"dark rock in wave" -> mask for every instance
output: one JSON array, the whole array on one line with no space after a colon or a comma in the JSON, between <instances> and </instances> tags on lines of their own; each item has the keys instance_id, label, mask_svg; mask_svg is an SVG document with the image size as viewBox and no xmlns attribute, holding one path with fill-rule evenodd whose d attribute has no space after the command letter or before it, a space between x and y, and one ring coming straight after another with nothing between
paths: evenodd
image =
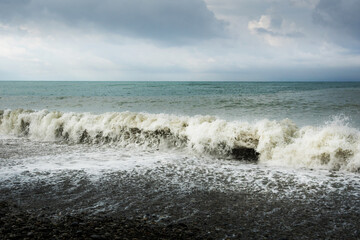
<instances>
[{"instance_id":1,"label":"dark rock in wave","mask_svg":"<svg viewBox=\"0 0 360 240\"><path fill-rule=\"evenodd\" d=\"M254 149L252 148L239 147L241 148L236 148L232 149L232 156L236 159L250 161L257 162L260 154Z\"/></svg>"}]
</instances>

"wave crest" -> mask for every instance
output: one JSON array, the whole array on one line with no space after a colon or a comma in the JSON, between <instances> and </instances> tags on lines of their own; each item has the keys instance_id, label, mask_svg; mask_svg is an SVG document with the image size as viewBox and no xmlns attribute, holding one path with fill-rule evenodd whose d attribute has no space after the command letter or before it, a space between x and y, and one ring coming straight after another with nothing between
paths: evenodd
<instances>
[{"instance_id":1,"label":"wave crest","mask_svg":"<svg viewBox=\"0 0 360 240\"><path fill-rule=\"evenodd\" d=\"M272 121L265 119L254 123L242 122L230 122L210 116L196 116L192 117L161 114L133 113L133 112L106 113L98 115L87 113L74 113L50 112L46 110L36 111L18 109L16 110L7 110L0 112L0 133L7 135L26 136L33 140L52 141L66 141L72 143L83 143L100 144L111 143L123 146L133 145L138 147L163 148L175 148L188 149L197 153L255 161L258 161L263 164L313 168L326 168L332 170L360 171L360 135L359 131L337 121L320 127L309 126L298 128L289 118L281 121Z\"/></svg>"}]
</instances>

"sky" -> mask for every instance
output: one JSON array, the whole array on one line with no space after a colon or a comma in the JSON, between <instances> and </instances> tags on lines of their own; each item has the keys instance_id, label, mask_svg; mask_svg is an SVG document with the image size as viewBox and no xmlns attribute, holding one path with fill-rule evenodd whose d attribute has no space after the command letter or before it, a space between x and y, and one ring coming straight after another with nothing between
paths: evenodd
<instances>
[{"instance_id":1,"label":"sky","mask_svg":"<svg viewBox=\"0 0 360 240\"><path fill-rule=\"evenodd\" d=\"M167 81L360 81L360 0L165 0L0 0L0 80L47 80L152 81L156 80Z\"/></svg>"}]
</instances>

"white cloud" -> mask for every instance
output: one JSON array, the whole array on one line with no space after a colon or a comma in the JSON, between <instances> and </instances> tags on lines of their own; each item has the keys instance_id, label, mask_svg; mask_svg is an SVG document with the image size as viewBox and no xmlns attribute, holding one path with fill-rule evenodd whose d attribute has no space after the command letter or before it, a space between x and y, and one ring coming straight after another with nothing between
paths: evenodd
<instances>
[{"instance_id":1,"label":"white cloud","mask_svg":"<svg viewBox=\"0 0 360 240\"><path fill-rule=\"evenodd\" d=\"M278 47L283 46L286 44L292 44L294 38L299 38L304 37L304 34L297 28L295 23L285 20L279 17L275 18L269 15L262 15L259 20L248 21L248 28L252 34L257 35L261 38L265 40L270 46L274 46Z\"/></svg>"},{"instance_id":2,"label":"white cloud","mask_svg":"<svg viewBox=\"0 0 360 240\"><path fill-rule=\"evenodd\" d=\"M256 34L258 29L262 29L271 30L271 16L266 15L262 15L258 21L254 20L249 22L248 25L249 30L254 34Z\"/></svg>"}]
</instances>

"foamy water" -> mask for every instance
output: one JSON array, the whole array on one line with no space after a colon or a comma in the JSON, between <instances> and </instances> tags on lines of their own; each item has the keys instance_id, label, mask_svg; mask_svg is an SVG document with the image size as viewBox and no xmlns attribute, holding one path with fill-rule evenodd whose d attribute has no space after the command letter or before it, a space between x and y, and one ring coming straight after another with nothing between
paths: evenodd
<instances>
[{"instance_id":1,"label":"foamy water","mask_svg":"<svg viewBox=\"0 0 360 240\"><path fill-rule=\"evenodd\" d=\"M115 173L128 174L135 176L151 176L163 184L160 189L172 188L175 186L184 193L203 189L228 192L242 192L267 193L279 199L286 198L308 201L308 196L314 196L326 198L329 194L348 195L355 197L360 197L360 176L356 173L352 173L341 171L336 172L324 170L295 169L288 167L275 167L235 160L229 160L203 156L195 156L183 151L157 151L141 150L130 147L120 148L116 146L103 146L95 149L92 145L72 145L49 142L35 142L24 139L12 138L14 139L1 139L1 147L3 152L0 170L1 187L6 187L43 183L56 185L65 178L71 179L72 184L78 184L85 177L95 182L107 175ZM6 156L7 152L11 156Z\"/></svg>"},{"instance_id":2,"label":"foamy water","mask_svg":"<svg viewBox=\"0 0 360 240\"><path fill-rule=\"evenodd\" d=\"M266 119L252 123L247 122L227 121L209 116L199 116L191 117L161 114L133 113L129 112L96 114L84 113L69 113L41 111L7 110L2 113L0 131L3 135L22 136L35 141L61 141L73 144L85 143L94 145L95 149L99 145L110 144L122 147L132 146L140 149L159 150L180 149L185 150L190 154L202 154L225 158L255 161L262 165L267 165L300 168L310 168L334 170L344 170L352 172L358 172L360 168L360 133L357 129L347 126L344 121L337 119L318 127L310 126L298 127L291 120L271 121Z\"/></svg>"}]
</instances>

